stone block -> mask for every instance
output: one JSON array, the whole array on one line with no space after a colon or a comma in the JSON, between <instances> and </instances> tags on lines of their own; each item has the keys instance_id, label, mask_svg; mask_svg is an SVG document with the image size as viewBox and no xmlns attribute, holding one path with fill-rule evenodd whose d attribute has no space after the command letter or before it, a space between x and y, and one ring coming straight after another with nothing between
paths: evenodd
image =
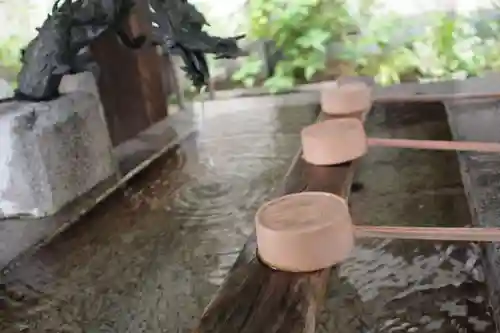
<instances>
[{"instance_id":1,"label":"stone block","mask_svg":"<svg viewBox=\"0 0 500 333\"><path fill-rule=\"evenodd\" d=\"M63 95L66 94L76 92L87 92L92 94L100 100L100 96L95 74L92 72L89 71L80 73L65 75L62 80L59 87L59 93ZM99 105L99 112L104 120L106 120L104 109L101 103Z\"/></svg>"},{"instance_id":2,"label":"stone block","mask_svg":"<svg viewBox=\"0 0 500 333\"><path fill-rule=\"evenodd\" d=\"M99 97L98 89L95 77L93 73L89 71L86 72L78 73L77 74L65 75L62 80L59 87L59 93L64 94L80 91L87 92L91 93L98 97Z\"/></svg>"},{"instance_id":3,"label":"stone block","mask_svg":"<svg viewBox=\"0 0 500 333\"><path fill-rule=\"evenodd\" d=\"M17 101L0 103L0 217L25 216L41 217L54 214L66 204L87 192L100 182L112 175L116 169L116 164L113 158L112 147L105 122L100 112L101 105L98 98L92 93L79 91L64 95L54 101L34 103Z\"/></svg>"},{"instance_id":4,"label":"stone block","mask_svg":"<svg viewBox=\"0 0 500 333\"><path fill-rule=\"evenodd\" d=\"M14 95L14 92L12 88L7 81L1 78L0 79L0 99L13 97L12 96Z\"/></svg>"}]
</instances>

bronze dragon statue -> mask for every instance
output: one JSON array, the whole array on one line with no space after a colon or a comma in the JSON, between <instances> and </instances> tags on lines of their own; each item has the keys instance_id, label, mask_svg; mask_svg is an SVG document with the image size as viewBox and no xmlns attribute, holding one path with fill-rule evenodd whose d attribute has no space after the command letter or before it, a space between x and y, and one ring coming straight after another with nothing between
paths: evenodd
<instances>
[{"instance_id":1,"label":"bronze dragon statue","mask_svg":"<svg viewBox=\"0 0 500 333\"><path fill-rule=\"evenodd\" d=\"M150 13L152 17L154 34L150 39L145 36L129 37L124 30L124 25L135 5L134 0L64 0L56 0L51 12L38 30L38 34L21 53L22 68L18 75L14 100L43 101L58 98L58 89L63 76L87 70L93 62L88 47L91 43L105 32L112 31L125 47L133 49L161 46L167 53L180 55L185 63L184 69L195 86L199 88L207 84L209 77L209 72L205 56L208 52L214 54L216 58L235 58L243 54L236 42L245 36L222 38L211 36L202 30L207 23L203 15L192 5L185 0L150 0Z\"/></svg>"},{"instance_id":2,"label":"bronze dragon statue","mask_svg":"<svg viewBox=\"0 0 500 333\"><path fill-rule=\"evenodd\" d=\"M191 4L186 0L180 0L176 1L168 0L150 0L151 11L153 23L153 44L162 46L166 52L181 56L185 65L183 69L196 87L201 87L208 84L209 72L206 60L205 54L210 53L214 54L216 59L221 58L235 58L244 54L237 44L237 41L245 37L243 35L227 38L214 37L203 31L204 26L208 24L203 15Z\"/></svg>"}]
</instances>

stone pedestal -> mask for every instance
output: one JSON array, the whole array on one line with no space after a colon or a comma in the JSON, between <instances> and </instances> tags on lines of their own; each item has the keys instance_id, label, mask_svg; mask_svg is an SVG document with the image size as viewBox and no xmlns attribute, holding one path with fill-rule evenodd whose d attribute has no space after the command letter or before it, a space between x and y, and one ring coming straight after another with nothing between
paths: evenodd
<instances>
[{"instance_id":1,"label":"stone pedestal","mask_svg":"<svg viewBox=\"0 0 500 333\"><path fill-rule=\"evenodd\" d=\"M105 122L100 112L101 105L98 98L92 93L79 91L66 94L54 101L37 103L21 102L0 103L0 217L9 217L23 215L41 217L54 214L66 204L93 188L98 183L112 175L116 171L112 153L112 147Z\"/></svg>"},{"instance_id":2,"label":"stone pedestal","mask_svg":"<svg viewBox=\"0 0 500 333\"><path fill-rule=\"evenodd\" d=\"M76 74L69 75L65 75L62 80L59 87L59 92L62 94L66 94L76 92L78 91L91 93L96 96L99 97L98 89L95 77L93 73L88 71Z\"/></svg>"},{"instance_id":3,"label":"stone pedestal","mask_svg":"<svg viewBox=\"0 0 500 333\"><path fill-rule=\"evenodd\" d=\"M12 97L14 93L14 92L12 88L7 81L1 78L0 79L0 99Z\"/></svg>"},{"instance_id":4,"label":"stone pedestal","mask_svg":"<svg viewBox=\"0 0 500 333\"><path fill-rule=\"evenodd\" d=\"M59 87L59 93L62 95L77 92L87 92L92 94L101 101L96 79L95 74L89 71L76 74L65 75L62 80ZM102 104L101 102L99 105L99 112L103 120L106 122L106 118ZM109 127L107 126L107 127L109 131Z\"/></svg>"}]
</instances>

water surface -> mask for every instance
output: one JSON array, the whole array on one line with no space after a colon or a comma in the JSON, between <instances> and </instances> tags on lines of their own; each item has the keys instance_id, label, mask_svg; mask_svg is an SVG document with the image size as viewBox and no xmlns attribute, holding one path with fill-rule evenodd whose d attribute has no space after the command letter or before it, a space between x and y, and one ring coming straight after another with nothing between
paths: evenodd
<instances>
[{"instance_id":1,"label":"water surface","mask_svg":"<svg viewBox=\"0 0 500 333\"><path fill-rule=\"evenodd\" d=\"M477 244L462 243L398 240L358 240L356 249L350 258L333 272L326 307L320 318L320 332L350 333L359 332L367 333L424 332L496 332L490 314L480 257L480 248ZM462 226L470 224L470 216L460 177L458 163L454 152L444 152L409 150L386 148L371 148L369 154L364 158L356 179L364 184L364 189L351 196L352 217L360 224L424 226ZM450 136L444 111L439 105L416 104L412 106L397 105L385 108L379 107L368 117L367 131L371 136L416 139L450 140Z\"/></svg>"},{"instance_id":2,"label":"water surface","mask_svg":"<svg viewBox=\"0 0 500 333\"><path fill-rule=\"evenodd\" d=\"M208 108L200 121L200 132L137 177L120 193L113 196L35 255L21 261L3 277L0 286L0 332L189 332L224 278L253 227L253 215L257 207L271 196L280 183L299 146L299 129L314 120L314 106L280 108L267 104L253 104L259 99L246 99L243 106ZM478 245L473 244L406 241L360 240L351 258L337 268L332 275L326 306L319 319L319 331L331 333L372 332L495 332L488 308ZM357 177L364 185L364 189L352 195L352 211L357 223L384 225L419 225L460 226L471 223L454 153L373 148L364 159ZM369 117L367 129L371 135L385 137L449 139L444 110L419 107L412 109L379 109Z\"/></svg>"},{"instance_id":3,"label":"water surface","mask_svg":"<svg viewBox=\"0 0 500 333\"><path fill-rule=\"evenodd\" d=\"M207 108L199 121L200 131L171 153L165 156L131 182L122 192L113 196L35 255L24 259L2 278L0 286L0 331L6 333L17 332L132 332L188 332L197 322L204 308L218 288L253 228L253 215L257 207L270 197L281 182L299 146L299 132L302 127L314 121L316 105L289 107L279 107L270 103L261 103L259 98L250 98Z\"/></svg>"}]
</instances>

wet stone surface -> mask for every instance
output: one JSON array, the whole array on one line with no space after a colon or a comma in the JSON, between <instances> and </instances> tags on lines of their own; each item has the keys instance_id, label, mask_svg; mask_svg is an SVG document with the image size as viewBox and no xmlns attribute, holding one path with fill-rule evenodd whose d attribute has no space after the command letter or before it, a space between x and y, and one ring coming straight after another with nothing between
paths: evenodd
<instances>
[{"instance_id":1,"label":"wet stone surface","mask_svg":"<svg viewBox=\"0 0 500 333\"><path fill-rule=\"evenodd\" d=\"M0 332L86 332L189 332L223 279L253 228L253 215L257 207L272 195L275 188L279 186L300 144L299 132L302 127L313 122L315 118L315 104L304 107L274 108L262 107L247 111L237 109L233 112L212 110L204 113L199 134L190 138L174 152L167 155L134 179L128 187L99 206L82 220L32 256L22 260L2 277L0 287Z\"/></svg>"},{"instance_id":2,"label":"wet stone surface","mask_svg":"<svg viewBox=\"0 0 500 333\"><path fill-rule=\"evenodd\" d=\"M319 332L353 333L358 332L440 332L496 332L489 308L483 270L480 258L480 248L477 244L445 242L441 243L403 240L358 240L356 248L350 259L343 263L332 274L326 306L320 317ZM379 225L443 226L462 226L470 224L471 219L462 185L455 153L381 148L372 148L359 169L357 180L363 183L364 188L352 195L351 205L356 223ZM368 119L367 132L373 137L449 140L450 135L444 110L440 105L428 105L424 107L420 104L413 107L395 106L377 109Z\"/></svg>"},{"instance_id":3,"label":"wet stone surface","mask_svg":"<svg viewBox=\"0 0 500 333\"><path fill-rule=\"evenodd\" d=\"M3 277L0 286L0 332L190 332L234 261L252 228L254 210L270 196L281 181L299 144L299 129L314 120L310 107L280 110L264 108L217 113L216 109L205 113L200 133L137 177L122 193L114 196L34 256L23 260ZM320 317L317 330L322 333L429 332L495 332L488 308L478 247L473 244L367 240L360 241L352 257L333 272L325 308ZM448 153L376 148L371 150L364 160L357 178L364 184L363 189L351 195L353 214L357 223L396 225L432 225L449 226L470 224L470 218L460 179L455 154ZM369 117L367 130L372 136L386 137L448 139L449 135L444 109L413 110L377 110Z\"/></svg>"}]
</instances>

